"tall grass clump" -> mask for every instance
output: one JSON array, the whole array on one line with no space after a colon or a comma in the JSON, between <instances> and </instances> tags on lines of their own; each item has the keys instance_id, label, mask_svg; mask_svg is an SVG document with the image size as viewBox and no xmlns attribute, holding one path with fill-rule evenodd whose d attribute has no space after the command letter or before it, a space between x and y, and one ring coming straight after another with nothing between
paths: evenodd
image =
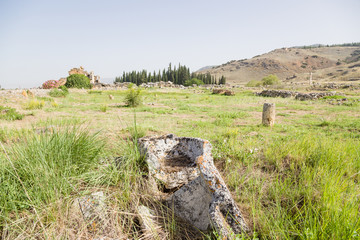
<instances>
[{"instance_id":1,"label":"tall grass clump","mask_svg":"<svg viewBox=\"0 0 360 240\"><path fill-rule=\"evenodd\" d=\"M271 238L296 239L358 239L360 226L359 198L360 164L360 142L354 139L348 139L339 141L335 138L321 135L317 136L309 133L304 135L292 137L273 139L271 143L265 147L261 161L255 164L261 166L263 182L256 184L255 178L246 180L245 189L253 193L253 210L257 224L256 228L265 237Z\"/></svg>"},{"instance_id":2,"label":"tall grass clump","mask_svg":"<svg viewBox=\"0 0 360 240\"><path fill-rule=\"evenodd\" d=\"M30 110L38 109L42 109L44 107L45 103L45 101L43 100L32 99L33 100L28 101L25 106L25 109Z\"/></svg>"},{"instance_id":3,"label":"tall grass clump","mask_svg":"<svg viewBox=\"0 0 360 240\"><path fill-rule=\"evenodd\" d=\"M92 134L86 129L73 127L62 130L57 130L53 129L52 133L35 134L23 137L24 143L18 143L7 150L6 155L0 155L0 216L1 214L0 223L4 220L8 213L34 207L37 208L69 194L73 191L75 186L79 183L82 175L91 170L97 166L98 157L103 148L104 144L97 134Z\"/></svg>"}]
</instances>

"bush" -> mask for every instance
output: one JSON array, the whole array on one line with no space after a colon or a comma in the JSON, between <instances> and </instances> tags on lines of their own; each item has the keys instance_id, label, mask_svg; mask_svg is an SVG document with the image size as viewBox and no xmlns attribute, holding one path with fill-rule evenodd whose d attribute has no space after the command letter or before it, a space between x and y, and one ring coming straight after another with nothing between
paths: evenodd
<instances>
[{"instance_id":1,"label":"bush","mask_svg":"<svg viewBox=\"0 0 360 240\"><path fill-rule=\"evenodd\" d=\"M141 93L141 89L139 88L135 90L133 86L134 85L129 85L129 88L125 97L125 102L126 106L131 107L136 107L140 105L141 105L142 101Z\"/></svg>"},{"instance_id":2,"label":"bush","mask_svg":"<svg viewBox=\"0 0 360 240\"><path fill-rule=\"evenodd\" d=\"M57 88L51 90L49 93L50 96L53 97L65 97L69 94L68 90L65 86L61 86L59 89L55 89Z\"/></svg>"},{"instance_id":3,"label":"bush","mask_svg":"<svg viewBox=\"0 0 360 240\"><path fill-rule=\"evenodd\" d=\"M23 119L24 115L19 113L13 108L0 106L0 119L9 120L19 120Z\"/></svg>"},{"instance_id":4,"label":"bush","mask_svg":"<svg viewBox=\"0 0 360 240\"><path fill-rule=\"evenodd\" d=\"M100 107L100 111L102 112L106 112L107 110L107 105L103 105L101 106Z\"/></svg>"},{"instance_id":5,"label":"bush","mask_svg":"<svg viewBox=\"0 0 360 240\"><path fill-rule=\"evenodd\" d=\"M58 82L55 80L49 80L47 81L42 84L42 88L45 89L49 89L56 88Z\"/></svg>"},{"instance_id":6,"label":"bush","mask_svg":"<svg viewBox=\"0 0 360 240\"><path fill-rule=\"evenodd\" d=\"M196 78L191 78L193 79L187 80L185 81L184 85L187 86L192 86L194 84L198 85L196 86L203 85L204 83L203 81Z\"/></svg>"},{"instance_id":7,"label":"bush","mask_svg":"<svg viewBox=\"0 0 360 240\"><path fill-rule=\"evenodd\" d=\"M71 74L67 79L65 86L68 88L82 88L89 89L91 88L90 79L85 76L86 75L78 74Z\"/></svg>"},{"instance_id":8,"label":"bush","mask_svg":"<svg viewBox=\"0 0 360 240\"><path fill-rule=\"evenodd\" d=\"M253 80L249 81L245 86L248 87L258 87L262 85L262 82L260 82L262 81Z\"/></svg>"},{"instance_id":9,"label":"bush","mask_svg":"<svg viewBox=\"0 0 360 240\"><path fill-rule=\"evenodd\" d=\"M271 74L267 76L262 79L262 85L266 86L267 85L275 85L280 83L280 81L278 77L275 75Z\"/></svg>"},{"instance_id":10,"label":"bush","mask_svg":"<svg viewBox=\"0 0 360 240\"><path fill-rule=\"evenodd\" d=\"M45 101L43 100L39 101L35 99L31 100L26 104L25 109L30 110L36 109L40 109L43 108L44 104L45 106Z\"/></svg>"}]
</instances>

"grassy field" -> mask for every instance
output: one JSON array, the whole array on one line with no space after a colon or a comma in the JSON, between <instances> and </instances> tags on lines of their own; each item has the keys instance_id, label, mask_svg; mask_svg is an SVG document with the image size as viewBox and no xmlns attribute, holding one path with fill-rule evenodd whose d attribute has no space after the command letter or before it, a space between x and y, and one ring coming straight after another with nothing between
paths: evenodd
<instances>
[{"instance_id":1,"label":"grassy field","mask_svg":"<svg viewBox=\"0 0 360 240\"><path fill-rule=\"evenodd\" d=\"M125 107L124 100L127 90L109 91L70 91L69 95L63 98L46 97L13 101L9 99L1 99L0 106L11 106L25 116L20 120L0 119L0 234L3 239L89 239L104 236L121 239L143 239L137 218L136 207L141 204L156 208L163 227L163 235L158 239L216 239L216 233L196 233L178 222L171 212L155 200L146 187L146 167L140 158L135 142L137 137L173 133L179 136L197 137L209 140L213 146L214 161L233 195L252 231L251 235L236 236L237 239L360 239L360 104L342 105L331 105L324 100L310 101L299 101L292 99L257 97L251 91L238 89L235 96L212 95L210 91L196 88L187 90L169 89L150 89L142 91L143 105L135 108ZM72 209L75 198L102 190L106 196L108 222L103 226L90 226ZM271 128L260 125L263 102L272 102L276 104L276 125ZM351 98L358 99L360 94L352 91ZM113 95L115 100L109 100L109 94Z\"/></svg>"}]
</instances>

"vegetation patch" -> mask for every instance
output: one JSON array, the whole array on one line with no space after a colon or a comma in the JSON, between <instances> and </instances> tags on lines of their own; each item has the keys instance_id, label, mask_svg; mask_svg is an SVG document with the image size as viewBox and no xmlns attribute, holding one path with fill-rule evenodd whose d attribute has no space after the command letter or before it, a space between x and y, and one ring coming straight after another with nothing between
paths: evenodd
<instances>
[{"instance_id":1,"label":"vegetation patch","mask_svg":"<svg viewBox=\"0 0 360 240\"><path fill-rule=\"evenodd\" d=\"M125 102L126 106L131 107L136 107L142 104L142 99L141 92L142 92L140 88L134 89L136 88L131 85L127 91L124 102Z\"/></svg>"},{"instance_id":2,"label":"vegetation patch","mask_svg":"<svg viewBox=\"0 0 360 240\"><path fill-rule=\"evenodd\" d=\"M49 94L52 97L66 97L69 93L68 89L66 88L68 87L62 86L60 87L58 88L60 89L55 88L50 91Z\"/></svg>"},{"instance_id":3,"label":"vegetation patch","mask_svg":"<svg viewBox=\"0 0 360 240\"><path fill-rule=\"evenodd\" d=\"M89 89L88 94L97 94L101 95L103 92L104 91L98 90L90 90Z\"/></svg>"},{"instance_id":4,"label":"vegetation patch","mask_svg":"<svg viewBox=\"0 0 360 240\"><path fill-rule=\"evenodd\" d=\"M276 75L271 74L265 77L260 81L254 80L249 81L246 85L248 87L255 87L264 86L277 85L281 83L279 79Z\"/></svg>"},{"instance_id":5,"label":"vegetation patch","mask_svg":"<svg viewBox=\"0 0 360 240\"><path fill-rule=\"evenodd\" d=\"M22 120L24 116L24 115L17 112L16 109L8 107L0 106L0 119L8 120L11 121L18 120Z\"/></svg>"},{"instance_id":6,"label":"vegetation patch","mask_svg":"<svg viewBox=\"0 0 360 240\"><path fill-rule=\"evenodd\" d=\"M27 110L42 109L44 107L45 103L45 101L43 100L32 99L33 100L30 100L26 103L25 108Z\"/></svg>"},{"instance_id":7,"label":"vegetation patch","mask_svg":"<svg viewBox=\"0 0 360 240\"><path fill-rule=\"evenodd\" d=\"M262 81L254 80L249 81L245 86L248 87L258 87L263 85Z\"/></svg>"},{"instance_id":8,"label":"vegetation patch","mask_svg":"<svg viewBox=\"0 0 360 240\"><path fill-rule=\"evenodd\" d=\"M326 100L331 99L337 99L335 100L340 99L344 99L345 97L346 96L338 95L335 95L331 96L325 96L321 98Z\"/></svg>"},{"instance_id":9,"label":"vegetation patch","mask_svg":"<svg viewBox=\"0 0 360 240\"><path fill-rule=\"evenodd\" d=\"M91 88L90 79L85 76L86 75L80 74L71 74L67 79L65 86L68 88L80 88L89 89Z\"/></svg>"},{"instance_id":10,"label":"vegetation patch","mask_svg":"<svg viewBox=\"0 0 360 240\"><path fill-rule=\"evenodd\" d=\"M200 86L198 85L202 85L205 83L201 80L196 78L191 78L193 79L186 80L184 84L186 86L190 86L195 85Z\"/></svg>"}]
</instances>

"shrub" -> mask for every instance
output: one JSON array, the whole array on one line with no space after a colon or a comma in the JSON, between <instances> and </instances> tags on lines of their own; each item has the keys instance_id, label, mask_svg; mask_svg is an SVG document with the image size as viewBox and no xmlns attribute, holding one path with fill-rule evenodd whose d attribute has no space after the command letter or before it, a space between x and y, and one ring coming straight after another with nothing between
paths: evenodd
<instances>
[{"instance_id":1,"label":"shrub","mask_svg":"<svg viewBox=\"0 0 360 240\"><path fill-rule=\"evenodd\" d=\"M131 107L135 107L139 106L142 102L141 91L141 89L139 88L135 90L133 86L133 85L130 86L125 97L125 102L126 106Z\"/></svg>"},{"instance_id":2,"label":"shrub","mask_svg":"<svg viewBox=\"0 0 360 240\"><path fill-rule=\"evenodd\" d=\"M58 108L59 107L58 102L57 104L54 100L52 103L51 101L51 106L55 108Z\"/></svg>"},{"instance_id":3,"label":"shrub","mask_svg":"<svg viewBox=\"0 0 360 240\"><path fill-rule=\"evenodd\" d=\"M30 110L36 109L40 109L43 108L44 104L45 106L45 102L44 100L38 101L37 99L33 99L31 100L26 104L25 109Z\"/></svg>"},{"instance_id":4,"label":"shrub","mask_svg":"<svg viewBox=\"0 0 360 240\"><path fill-rule=\"evenodd\" d=\"M16 109L13 108L0 106L0 119L9 120L19 120L23 119L24 115L17 112Z\"/></svg>"},{"instance_id":5,"label":"shrub","mask_svg":"<svg viewBox=\"0 0 360 240\"><path fill-rule=\"evenodd\" d=\"M257 87L262 85L262 82L260 81L254 80L249 81L245 86L248 87Z\"/></svg>"},{"instance_id":6,"label":"shrub","mask_svg":"<svg viewBox=\"0 0 360 240\"><path fill-rule=\"evenodd\" d=\"M100 107L100 111L102 112L106 112L107 110L107 105L103 105L101 106Z\"/></svg>"},{"instance_id":7,"label":"shrub","mask_svg":"<svg viewBox=\"0 0 360 240\"><path fill-rule=\"evenodd\" d=\"M42 88L45 89L49 89L56 88L58 82L55 80L49 80L47 81L42 84Z\"/></svg>"},{"instance_id":8,"label":"shrub","mask_svg":"<svg viewBox=\"0 0 360 240\"><path fill-rule=\"evenodd\" d=\"M192 86L194 84L198 85L196 86L202 85L205 83L201 80L196 78L191 78L193 79L187 80L185 81L184 85L187 86Z\"/></svg>"},{"instance_id":9,"label":"shrub","mask_svg":"<svg viewBox=\"0 0 360 240\"><path fill-rule=\"evenodd\" d=\"M271 74L267 76L262 79L262 83L264 86L267 85L275 85L280 83L280 81L278 77L275 75Z\"/></svg>"},{"instance_id":10,"label":"shrub","mask_svg":"<svg viewBox=\"0 0 360 240\"><path fill-rule=\"evenodd\" d=\"M57 88L51 90L49 93L50 96L53 97L66 97L68 94L69 93L68 90L65 86L61 86L59 89L55 89Z\"/></svg>"},{"instance_id":11,"label":"shrub","mask_svg":"<svg viewBox=\"0 0 360 240\"><path fill-rule=\"evenodd\" d=\"M91 88L90 79L85 76L86 75L78 74L71 74L67 79L65 86L68 88L82 88L89 89Z\"/></svg>"}]
</instances>

